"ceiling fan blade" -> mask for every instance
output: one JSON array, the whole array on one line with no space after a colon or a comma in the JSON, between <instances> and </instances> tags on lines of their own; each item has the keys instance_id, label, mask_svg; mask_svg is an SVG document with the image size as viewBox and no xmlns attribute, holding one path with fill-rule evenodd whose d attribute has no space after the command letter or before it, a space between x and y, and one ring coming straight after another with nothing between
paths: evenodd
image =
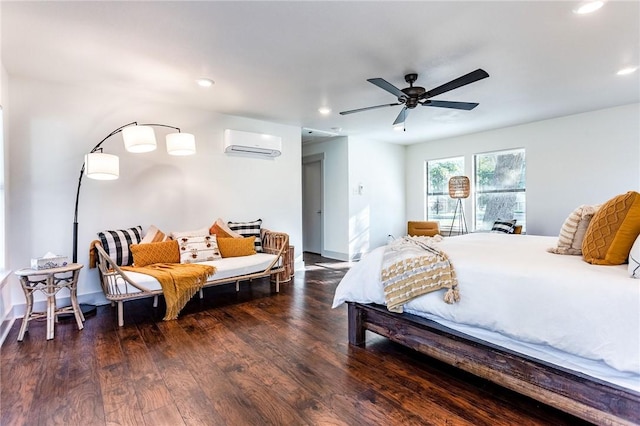
<instances>
[{"instance_id":1,"label":"ceiling fan blade","mask_svg":"<svg viewBox=\"0 0 640 426\"><path fill-rule=\"evenodd\" d=\"M373 78L366 80L371 83L387 91L395 96L399 98L405 98L408 96L398 88L393 85L385 80L381 78Z\"/></svg>"},{"instance_id":2,"label":"ceiling fan blade","mask_svg":"<svg viewBox=\"0 0 640 426\"><path fill-rule=\"evenodd\" d=\"M385 104L374 106L357 109L340 112L339 114L344 115L374 109L385 107L401 105L401 103L393 103L391 104Z\"/></svg>"},{"instance_id":3,"label":"ceiling fan blade","mask_svg":"<svg viewBox=\"0 0 640 426\"><path fill-rule=\"evenodd\" d=\"M427 100L422 103L423 107L424 106L440 107L447 108L463 110L467 110L468 111L473 109L479 105L479 103L457 102L451 101L447 101Z\"/></svg>"},{"instance_id":4,"label":"ceiling fan blade","mask_svg":"<svg viewBox=\"0 0 640 426\"><path fill-rule=\"evenodd\" d=\"M404 107L400 112L393 124L394 126L402 123L405 121L409 113L409 109L406 107Z\"/></svg>"},{"instance_id":5,"label":"ceiling fan blade","mask_svg":"<svg viewBox=\"0 0 640 426\"><path fill-rule=\"evenodd\" d=\"M426 92L420 97L426 99L433 97L446 92L460 87L474 82L486 78L490 75L485 71L481 69L478 69L469 73L451 81Z\"/></svg>"}]
</instances>

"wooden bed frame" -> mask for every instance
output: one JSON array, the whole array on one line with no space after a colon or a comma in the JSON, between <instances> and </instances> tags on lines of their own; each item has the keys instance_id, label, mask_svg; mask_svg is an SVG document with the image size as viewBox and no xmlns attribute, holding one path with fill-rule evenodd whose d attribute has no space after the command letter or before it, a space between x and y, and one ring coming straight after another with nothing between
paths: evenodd
<instances>
[{"instance_id":1,"label":"wooden bed frame","mask_svg":"<svg viewBox=\"0 0 640 426\"><path fill-rule=\"evenodd\" d=\"M511 351L448 328L430 320L406 313L400 314L390 312L382 305L348 302L349 343L358 346L365 346L366 329L410 348L556 408L591 422L602 425L627 425L640 424L640 393L636 392Z\"/></svg>"}]
</instances>

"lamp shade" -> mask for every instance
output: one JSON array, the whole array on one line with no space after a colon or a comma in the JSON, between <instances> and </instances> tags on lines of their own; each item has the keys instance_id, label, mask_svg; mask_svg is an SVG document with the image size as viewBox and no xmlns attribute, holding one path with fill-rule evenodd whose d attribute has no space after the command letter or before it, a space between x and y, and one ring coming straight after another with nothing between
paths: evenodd
<instances>
[{"instance_id":1,"label":"lamp shade","mask_svg":"<svg viewBox=\"0 0 640 426\"><path fill-rule=\"evenodd\" d=\"M166 136L166 140L167 152L171 155L180 156L194 155L196 152L195 138L193 134L185 133L171 133Z\"/></svg>"},{"instance_id":2,"label":"lamp shade","mask_svg":"<svg viewBox=\"0 0 640 426\"><path fill-rule=\"evenodd\" d=\"M146 126L132 125L134 126L129 126L122 129L122 133L125 147L127 151L134 153L141 153L155 150L157 145L153 128Z\"/></svg>"},{"instance_id":3,"label":"lamp shade","mask_svg":"<svg viewBox=\"0 0 640 426\"><path fill-rule=\"evenodd\" d=\"M113 180L119 178L119 160L118 156L110 154L105 154L101 152L96 152L85 155L85 169L87 177L98 180Z\"/></svg>"},{"instance_id":4,"label":"lamp shade","mask_svg":"<svg viewBox=\"0 0 640 426\"><path fill-rule=\"evenodd\" d=\"M464 176L454 176L450 178L448 185L449 185L449 194L451 198L457 199L464 198L468 198L470 194L470 182L468 177Z\"/></svg>"}]
</instances>

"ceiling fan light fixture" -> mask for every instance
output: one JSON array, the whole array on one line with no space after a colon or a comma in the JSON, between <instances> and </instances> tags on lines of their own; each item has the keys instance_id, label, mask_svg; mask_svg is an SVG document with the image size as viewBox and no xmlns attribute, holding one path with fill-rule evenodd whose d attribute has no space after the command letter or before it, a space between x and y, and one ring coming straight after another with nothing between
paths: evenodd
<instances>
[{"instance_id":1,"label":"ceiling fan light fixture","mask_svg":"<svg viewBox=\"0 0 640 426\"><path fill-rule=\"evenodd\" d=\"M577 7L573 9L573 13L581 15L592 13L598 10L603 7L605 1L599 0L594 1L584 1L580 3Z\"/></svg>"},{"instance_id":2,"label":"ceiling fan light fixture","mask_svg":"<svg viewBox=\"0 0 640 426\"><path fill-rule=\"evenodd\" d=\"M318 110L319 113L323 115L329 115L331 112L332 111L331 108L325 107L320 107Z\"/></svg>"}]
</instances>

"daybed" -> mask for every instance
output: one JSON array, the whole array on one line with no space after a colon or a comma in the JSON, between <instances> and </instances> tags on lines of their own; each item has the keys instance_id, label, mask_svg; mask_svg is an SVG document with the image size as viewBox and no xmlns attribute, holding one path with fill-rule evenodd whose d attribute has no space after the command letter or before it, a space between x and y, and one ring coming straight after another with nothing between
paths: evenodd
<instances>
[{"instance_id":1,"label":"daybed","mask_svg":"<svg viewBox=\"0 0 640 426\"><path fill-rule=\"evenodd\" d=\"M348 271L336 290L333 307L348 303L349 343L364 346L368 330L508 388L597 424L640 424L640 281L631 278L631 265L604 266L586 263L582 256L560 255L550 252L559 243L559 238L528 235L511 235L492 233L477 233L447 238L414 237L446 253L455 272L459 301L446 304L442 297L454 288L447 286L420 296L404 304L398 314L389 310L381 273L386 251L399 241L374 250ZM629 229L636 240L631 253L640 252L640 217L635 216Z\"/></svg>"},{"instance_id":2,"label":"daybed","mask_svg":"<svg viewBox=\"0 0 640 426\"><path fill-rule=\"evenodd\" d=\"M280 281L288 281L291 276L283 277L293 272L290 264L293 260L289 248L289 241L288 234L261 229L259 241L261 251L254 254L222 258L218 255L215 260L199 261L193 264L211 266L215 268L213 274L209 275L198 284L199 296L203 297L202 288L206 287L235 282L237 291L239 291L239 282L264 277L271 277L271 281L275 282L275 291L279 292ZM154 297L153 307L157 306L158 296L163 294L163 289L159 280L150 275L136 271L137 267L129 267L116 260L116 256L110 256L105 250L101 241L97 240L91 243L91 249L97 254L95 258L99 272L101 284L106 299L117 305L118 322L119 326L124 326L123 309L123 302L148 297Z\"/></svg>"}]
</instances>

